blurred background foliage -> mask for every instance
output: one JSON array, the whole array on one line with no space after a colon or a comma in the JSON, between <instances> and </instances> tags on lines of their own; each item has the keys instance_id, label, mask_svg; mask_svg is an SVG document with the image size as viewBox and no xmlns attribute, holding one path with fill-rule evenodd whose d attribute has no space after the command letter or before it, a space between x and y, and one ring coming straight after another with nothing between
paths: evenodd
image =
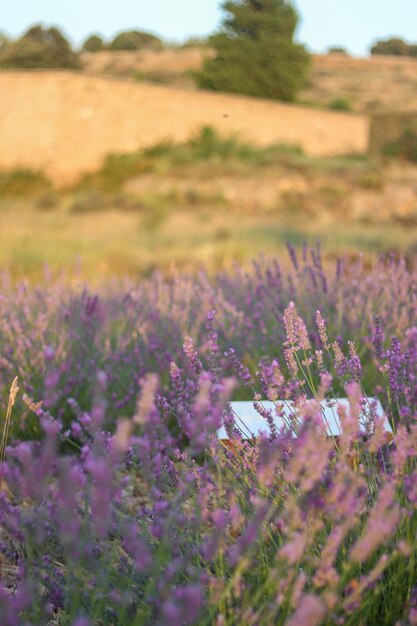
<instances>
[{"instance_id":1,"label":"blurred background foliage","mask_svg":"<svg viewBox=\"0 0 417 626\"><path fill-rule=\"evenodd\" d=\"M335 44L325 56L310 55L293 39L299 16L290 3L262 0L262 20L249 2L226 2L222 29L209 40L193 38L178 45L167 42L152 33L132 29L117 33L109 40L94 32L76 50L59 28L35 24L16 40L0 33L0 68L32 69L63 68L193 89L196 85L288 100L294 99L298 104L340 112L369 114L371 121L370 153L322 157L308 156L297 144L258 147L236 135L224 136L208 126L180 144L168 140L127 154L109 154L97 170L83 173L71 186L57 186L42 172L22 167L0 172L0 267L17 277L43 278L46 263L56 272L72 270L82 258L82 275L95 282L108 275L146 275L159 268L166 272L204 267L213 272L236 261L244 262L260 252L276 254L288 240L293 243L322 239L328 257L363 250L369 257L382 250L414 256L417 249L417 134L414 59L415 45L396 38L377 41L371 48L371 59L353 59L345 49ZM252 72L244 72L251 85L231 84L230 73L241 76L236 68L247 67L250 54ZM286 76L276 74L275 60L289 57L299 68L285 62ZM264 86L273 85L274 93L264 91Z\"/></svg>"}]
</instances>

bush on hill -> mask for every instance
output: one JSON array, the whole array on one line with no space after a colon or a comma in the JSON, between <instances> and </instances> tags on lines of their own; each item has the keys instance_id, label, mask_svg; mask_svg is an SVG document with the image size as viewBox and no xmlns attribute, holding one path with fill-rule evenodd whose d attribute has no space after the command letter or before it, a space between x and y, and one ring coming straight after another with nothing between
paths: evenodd
<instances>
[{"instance_id":1,"label":"bush on hill","mask_svg":"<svg viewBox=\"0 0 417 626\"><path fill-rule=\"evenodd\" d=\"M35 195L39 193L47 191L51 188L51 183L42 172L36 171L26 168L18 168L8 171L0 171L0 197L26 197Z\"/></svg>"},{"instance_id":2,"label":"bush on hill","mask_svg":"<svg viewBox=\"0 0 417 626\"><path fill-rule=\"evenodd\" d=\"M108 49L115 51L132 51L144 48L162 49L163 45L161 39L149 33L140 31L125 31L127 32L122 32L116 35L110 44Z\"/></svg>"},{"instance_id":3,"label":"bush on hill","mask_svg":"<svg viewBox=\"0 0 417 626\"><path fill-rule=\"evenodd\" d=\"M7 68L23 68L27 69L44 68L59 68L78 69L80 66L78 55L72 50L68 41L56 27L46 28L41 25L35 25L30 28L22 37L15 41L8 44L2 50L0 47L0 67Z\"/></svg>"},{"instance_id":4,"label":"bush on hill","mask_svg":"<svg viewBox=\"0 0 417 626\"><path fill-rule=\"evenodd\" d=\"M349 54L347 50L343 47L337 46L333 46L328 49L328 54L341 54L349 56Z\"/></svg>"},{"instance_id":5,"label":"bush on hill","mask_svg":"<svg viewBox=\"0 0 417 626\"><path fill-rule=\"evenodd\" d=\"M411 44L399 38L389 38L391 39L377 41L371 48L371 54L375 55L408 56L417 57L417 44Z\"/></svg>"},{"instance_id":6,"label":"bush on hill","mask_svg":"<svg viewBox=\"0 0 417 626\"><path fill-rule=\"evenodd\" d=\"M83 43L82 50L86 52L98 52L104 50L106 46L103 40L99 35L93 34L88 37Z\"/></svg>"}]
</instances>

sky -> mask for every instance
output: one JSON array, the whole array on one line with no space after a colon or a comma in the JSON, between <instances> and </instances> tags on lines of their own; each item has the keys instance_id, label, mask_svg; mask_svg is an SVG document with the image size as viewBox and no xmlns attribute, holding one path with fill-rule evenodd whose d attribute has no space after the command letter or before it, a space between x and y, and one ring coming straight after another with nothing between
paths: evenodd
<instances>
[{"instance_id":1,"label":"sky","mask_svg":"<svg viewBox=\"0 0 417 626\"><path fill-rule=\"evenodd\" d=\"M61 26L73 43L78 45L90 32L98 32L108 39L121 30L133 29L148 30L170 41L182 41L192 36L204 36L211 33L219 26L221 18L220 0L0 0L0 30L14 37L19 35L30 25L41 22ZM417 41L417 0L308 0L294 0L302 20L296 37L314 52L323 52L335 45L344 47L352 54L360 56L366 55L372 42L378 39L396 35L410 41Z\"/></svg>"}]
</instances>

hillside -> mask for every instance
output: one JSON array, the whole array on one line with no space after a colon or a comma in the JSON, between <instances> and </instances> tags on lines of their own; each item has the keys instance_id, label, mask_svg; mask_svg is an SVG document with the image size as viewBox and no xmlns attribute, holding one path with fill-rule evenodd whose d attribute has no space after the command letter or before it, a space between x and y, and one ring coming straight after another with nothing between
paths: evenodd
<instances>
[{"instance_id":1,"label":"hillside","mask_svg":"<svg viewBox=\"0 0 417 626\"><path fill-rule=\"evenodd\" d=\"M370 113L378 111L405 110L417 110L417 59L404 57L375 56L368 58L356 58L338 54L330 54L314 57L311 76L307 87L300 95L300 100L329 106L335 99L344 98L350 103L352 110L363 113Z\"/></svg>"},{"instance_id":2,"label":"hillside","mask_svg":"<svg viewBox=\"0 0 417 626\"><path fill-rule=\"evenodd\" d=\"M417 110L417 59L401 57L376 56L368 58L356 58L341 54L314 55L308 86L299 94L299 100L312 106L329 107L335 100L344 99L353 111L363 113L378 110L392 110L396 109ZM209 49L201 48L174 48L157 52L150 50L138 52L104 52L82 55L84 71L126 77L134 77L193 89L194 83L189 71L199 68L205 55L213 54Z\"/></svg>"}]
</instances>

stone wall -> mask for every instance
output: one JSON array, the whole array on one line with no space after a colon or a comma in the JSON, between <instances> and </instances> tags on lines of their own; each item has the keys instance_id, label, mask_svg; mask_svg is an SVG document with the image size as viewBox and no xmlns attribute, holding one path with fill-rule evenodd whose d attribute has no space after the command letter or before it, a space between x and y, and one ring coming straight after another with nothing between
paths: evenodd
<instances>
[{"instance_id":1,"label":"stone wall","mask_svg":"<svg viewBox=\"0 0 417 626\"><path fill-rule=\"evenodd\" d=\"M2 71L0 75L0 170L23 166L44 170L50 177L61 183L72 182L82 172L98 168L106 154L129 152L168 139L182 142L204 125L213 126L224 134L237 133L243 138L261 146L279 142L300 144L308 154L325 155L367 151L369 127L366 117L278 103L266 100L200 91L184 90L162 86L64 71Z\"/></svg>"}]
</instances>

